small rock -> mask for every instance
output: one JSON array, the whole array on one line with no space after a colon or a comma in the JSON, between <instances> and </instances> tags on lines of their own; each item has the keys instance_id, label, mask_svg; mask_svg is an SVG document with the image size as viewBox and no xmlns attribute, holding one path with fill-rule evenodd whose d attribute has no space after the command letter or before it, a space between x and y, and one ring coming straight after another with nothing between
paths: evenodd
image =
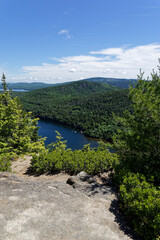
<instances>
[{"instance_id":1,"label":"small rock","mask_svg":"<svg viewBox=\"0 0 160 240\"><path fill-rule=\"evenodd\" d=\"M65 182L68 184L73 186L74 187L85 185L91 184L92 183L96 183L96 182L91 175L87 174L88 173L81 171L83 172L81 172L75 176L69 177L67 181Z\"/></svg>"},{"instance_id":2,"label":"small rock","mask_svg":"<svg viewBox=\"0 0 160 240\"><path fill-rule=\"evenodd\" d=\"M91 175L87 174L87 173L83 171L76 175L77 178L82 181L86 181L91 178Z\"/></svg>"},{"instance_id":3,"label":"small rock","mask_svg":"<svg viewBox=\"0 0 160 240\"><path fill-rule=\"evenodd\" d=\"M67 181L66 182L67 184L72 185L75 183L75 177L69 177Z\"/></svg>"}]
</instances>

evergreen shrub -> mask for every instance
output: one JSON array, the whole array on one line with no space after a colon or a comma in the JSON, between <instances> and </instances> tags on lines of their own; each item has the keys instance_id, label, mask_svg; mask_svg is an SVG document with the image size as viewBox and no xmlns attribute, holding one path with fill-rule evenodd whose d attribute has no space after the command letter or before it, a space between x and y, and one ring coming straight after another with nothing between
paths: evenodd
<instances>
[{"instance_id":1,"label":"evergreen shrub","mask_svg":"<svg viewBox=\"0 0 160 240\"><path fill-rule=\"evenodd\" d=\"M7 172L11 170L10 167L11 165L10 156L2 154L1 156L0 154L0 170L1 172L6 171L7 171Z\"/></svg>"},{"instance_id":2,"label":"evergreen shrub","mask_svg":"<svg viewBox=\"0 0 160 240\"><path fill-rule=\"evenodd\" d=\"M84 171L90 174L98 174L98 173L106 171L112 168L118 161L118 159L116 153L111 154L104 143L100 143L97 149L91 149L89 145L84 145L83 149L79 150L76 150L72 151L71 149L67 149L66 145L66 141L62 141L62 139L61 135L57 132L57 139L56 143L53 143L50 150L47 151L47 150L42 153L38 155L34 155L31 161L31 170L36 173L40 174L46 172L54 173L62 171L64 171L71 174L76 174L82 171Z\"/></svg>"},{"instance_id":3,"label":"evergreen shrub","mask_svg":"<svg viewBox=\"0 0 160 240\"><path fill-rule=\"evenodd\" d=\"M122 184L120 186L120 204L124 214L126 215L128 220L134 228L135 232L142 236L146 240L155 240L160 238L160 190L155 187L152 183L147 182L143 175L137 173L137 174L130 172L124 176Z\"/></svg>"}]
</instances>

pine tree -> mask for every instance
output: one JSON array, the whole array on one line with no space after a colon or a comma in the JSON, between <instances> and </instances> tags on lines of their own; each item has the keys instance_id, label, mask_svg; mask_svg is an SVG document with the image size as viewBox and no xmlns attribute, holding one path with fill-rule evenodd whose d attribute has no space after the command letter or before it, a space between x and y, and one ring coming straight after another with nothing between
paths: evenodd
<instances>
[{"instance_id":1,"label":"pine tree","mask_svg":"<svg viewBox=\"0 0 160 240\"><path fill-rule=\"evenodd\" d=\"M153 72L151 75L151 80L147 80L143 79L143 72L138 77L138 81L137 85L130 87L130 93L129 95L131 99L133 108L133 112L131 113L127 112L124 119L119 119L124 126L126 130L120 132L116 137L114 142L119 154L121 163L120 167L135 172L139 172L149 177L154 176L156 183L160 182L160 74ZM160 73L160 67L159 70Z\"/></svg>"},{"instance_id":2,"label":"pine tree","mask_svg":"<svg viewBox=\"0 0 160 240\"><path fill-rule=\"evenodd\" d=\"M2 81L1 79L2 83L3 89L5 91L7 91L7 87L6 78L3 72L2 77Z\"/></svg>"},{"instance_id":3,"label":"pine tree","mask_svg":"<svg viewBox=\"0 0 160 240\"><path fill-rule=\"evenodd\" d=\"M44 148L44 144L43 140L38 137L38 130L37 123L38 119L32 117L32 116L31 112L25 112L22 108L19 102L17 97L13 98L11 96L11 92L8 90L5 76L3 73L2 77L2 81L3 91L1 95L0 93L0 155L6 154L10 154L10 156L14 156L16 154L21 154L28 153L37 152L43 149Z\"/></svg>"}]
</instances>

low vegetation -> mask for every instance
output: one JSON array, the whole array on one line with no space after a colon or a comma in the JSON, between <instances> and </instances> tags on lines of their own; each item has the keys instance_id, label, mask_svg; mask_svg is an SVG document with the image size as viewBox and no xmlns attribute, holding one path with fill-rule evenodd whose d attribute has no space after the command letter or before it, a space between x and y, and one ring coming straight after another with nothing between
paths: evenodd
<instances>
[{"instance_id":1,"label":"low vegetation","mask_svg":"<svg viewBox=\"0 0 160 240\"><path fill-rule=\"evenodd\" d=\"M85 145L81 150L76 150L72 151L71 149L67 149L66 142L67 141L63 141L61 136L57 131L57 139L56 143L51 144L49 149L47 149L42 153L39 156L35 154L31 161L31 165L30 170L35 173L39 174L44 173L55 173L63 171L68 173L72 175L72 174L76 174L82 171L84 171L92 175L112 169L115 164L117 164L118 159L116 153L111 154L107 148L105 143L101 142L97 149L91 149L89 145Z\"/></svg>"},{"instance_id":2,"label":"low vegetation","mask_svg":"<svg viewBox=\"0 0 160 240\"><path fill-rule=\"evenodd\" d=\"M152 182L152 178L146 182L146 178L142 175L138 173L137 174L129 172L123 176L123 181L120 187L120 205L123 212L129 222L134 229L136 233L142 236L146 240L156 239L158 240L160 236L160 190L154 186Z\"/></svg>"}]
</instances>

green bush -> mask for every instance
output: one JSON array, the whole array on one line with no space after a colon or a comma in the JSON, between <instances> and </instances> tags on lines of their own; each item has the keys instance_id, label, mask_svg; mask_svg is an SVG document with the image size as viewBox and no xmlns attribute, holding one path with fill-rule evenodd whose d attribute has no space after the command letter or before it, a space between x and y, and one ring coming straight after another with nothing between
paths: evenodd
<instances>
[{"instance_id":1,"label":"green bush","mask_svg":"<svg viewBox=\"0 0 160 240\"><path fill-rule=\"evenodd\" d=\"M0 172L6 171L10 171L11 161L10 163L10 158L9 154L8 157L5 153L5 155L0 155Z\"/></svg>"},{"instance_id":2,"label":"green bush","mask_svg":"<svg viewBox=\"0 0 160 240\"><path fill-rule=\"evenodd\" d=\"M147 240L155 240L159 238L160 236L160 190L158 190L154 187L152 183L146 182L146 180L144 176L139 174L129 173L123 177L123 181L121 185L120 186L120 204L123 211L127 218L134 228L135 232L142 236Z\"/></svg>"},{"instance_id":3,"label":"green bush","mask_svg":"<svg viewBox=\"0 0 160 240\"><path fill-rule=\"evenodd\" d=\"M96 149L91 149L89 145L85 145L82 150L78 150L72 151L71 149L67 149L66 146L66 141L62 141L62 138L58 132L57 133L57 142L52 144L51 145L51 149L47 151L47 150L42 153L38 155L34 155L31 161L31 167L32 171L41 174L39 173L49 172L53 173L57 172L64 171L71 174L76 174L81 171L84 171L91 174L95 174L106 171L113 167L113 165L117 163L118 159L117 160L117 155L115 153L111 154L104 143L100 143L98 148Z\"/></svg>"}]
</instances>

